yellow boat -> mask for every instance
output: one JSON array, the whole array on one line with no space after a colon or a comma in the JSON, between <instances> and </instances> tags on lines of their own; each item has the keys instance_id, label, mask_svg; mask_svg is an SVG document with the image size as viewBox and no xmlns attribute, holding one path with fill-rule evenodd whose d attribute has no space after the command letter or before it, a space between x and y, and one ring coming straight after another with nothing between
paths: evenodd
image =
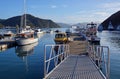
<instances>
[{"instance_id":1,"label":"yellow boat","mask_svg":"<svg viewBox=\"0 0 120 79\"><path fill-rule=\"evenodd\" d=\"M54 38L55 43L67 43L68 42L68 38L66 33L57 33L55 36L55 40Z\"/></svg>"}]
</instances>

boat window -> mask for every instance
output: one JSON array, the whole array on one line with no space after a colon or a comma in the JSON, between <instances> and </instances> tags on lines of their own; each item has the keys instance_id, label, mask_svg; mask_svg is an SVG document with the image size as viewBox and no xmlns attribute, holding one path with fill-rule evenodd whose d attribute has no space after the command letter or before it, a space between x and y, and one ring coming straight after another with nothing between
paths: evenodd
<instances>
[{"instance_id":1,"label":"boat window","mask_svg":"<svg viewBox=\"0 0 120 79\"><path fill-rule=\"evenodd\" d=\"M35 32L38 32L38 30L35 30Z\"/></svg>"},{"instance_id":2,"label":"boat window","mask_svg":"<svg viewBox=\"0 0 120 79\"><path fill-rule=\"evenodd\" d=\"M64 38L66 36L63 34L56 34L55 37L58 38Z\"/></svg>"}]
</instances>

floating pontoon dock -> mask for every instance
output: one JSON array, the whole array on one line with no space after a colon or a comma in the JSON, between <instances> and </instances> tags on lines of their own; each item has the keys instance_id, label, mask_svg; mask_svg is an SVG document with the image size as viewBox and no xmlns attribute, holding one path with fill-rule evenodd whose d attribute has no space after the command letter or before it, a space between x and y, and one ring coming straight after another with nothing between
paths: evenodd
<instances>
[{"instance_id":1,"label":"floating pontoon dock","mask_svg":"<svg viewBox=\"0 0 120 79\"><path fill-rule=\"evenodd\" d=\"M109 79L110 67L109 48L106 46L90 46L86 44L86 46L82 46L82 48L80 48L80 44L86 42L78 42L74 41L70 44L66 45L47 45L45 46L45 50L44 71L44 79ZM81 55L80 51L76 51L77 49L79 50L81 49L85 49L88 54L83 54ZM49 52L46 50L48 47L52 49L50 51L49 49L50 54L49 55L51 56L47 57L46 58L46 54ZM54 65L55 68L51 70L50 69L50 64ZM54 48L56 48L57 46L57 50ZM57 53L55 52L57 51ZM75 54L74 52L75 50ZM51 62L52 60L52 64ZM101 69L102 67L102 71Z\"/></svg>"},{"instance_id":2,"label":"floating pontoon dock","mask_svg":"<svg viewBox=\"0 0 120 79\"><path fill-rule=\"evenodd\" d=\"M1 40L0 43L0 50L5 49L12 47L16 46L15 45L15 40L9 39L7 40Z\"/></svg>"}]
</instances>

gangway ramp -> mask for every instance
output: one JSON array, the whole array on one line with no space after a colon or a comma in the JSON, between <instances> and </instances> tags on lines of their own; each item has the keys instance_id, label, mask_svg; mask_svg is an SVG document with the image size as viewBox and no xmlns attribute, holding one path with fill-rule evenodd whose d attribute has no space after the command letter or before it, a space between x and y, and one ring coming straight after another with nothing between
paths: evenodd
<instances>
[{"instance_id":1,"label":"gangway ramp","mask_svg":"<svg viewBox=\"0 0 120 79\"><path fill-rule=\"evenodd\" d=\"M46 56L45 56L44 63L44 79L109 79L109 74L110 70L109 72L110 67L109 52L108 47L104 46L96 46L88 47L89 51L88 49L89 52L90 53L81 55L77 54L67 54L69 53L68 49L69 51L69 45L51 45L51 50L49 50L51 53L48 60L47 58L46 60ZM55 65L55 68L49 72L50 61L53 60ZM104 68L105 70L104 75L100 67L104 67L102 65L104 64L105 67ZM54 46L55 47L57 46L58 50L57 48L58 51L56 55L53 53L57 52L54 50ZM106 50L103 48L106 48L108 53L108 55L104 54L103 50ZM108 61L107 61L102 58L108 59ZM45 54L46 55L47 52L45 52ZM47 48L47 47L48 46L44 47ZM59 59L60 61L60 62L58 61ZM108 57L105 57L106 56ZM53 63L52 64L53 66Z\"/></svg>"},{"instance_id":2,"label":"gangway ramp","mask_svg":"<svg viewBox=\"0 0 120 79\"><path fill-rule=\"evenodd\" d=\"M53 71L52 72L46 79L105 79L105 78L101 73L100 71L91 60L88 56L84 56L74 55L72 56L70 56L62 63Z\"/></svg>"}]
</instances>

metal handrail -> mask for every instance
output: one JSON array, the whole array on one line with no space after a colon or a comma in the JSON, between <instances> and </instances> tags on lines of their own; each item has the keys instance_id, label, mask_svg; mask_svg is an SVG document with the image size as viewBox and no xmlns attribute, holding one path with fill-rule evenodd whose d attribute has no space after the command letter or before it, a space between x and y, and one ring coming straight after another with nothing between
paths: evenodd
<instances>
[{"instance_id":1,"label":"metal handrail","mask_svg":"<svg viewBox=\"0 0 120 79\"><path fill-rule=\"evenodd\" d=\"M54 61L55 62L51 64L54 64L54 68L56 68L57 65L61 63L60 62L64 60L64 58L65 60L67 56L68 58L69 52L69 45L65 44L58 44L56 45L45 45L45 47L44 52L45 50L44 55L44 79L46 79L46 78L51 71L49 71L50 66L49 68L51 62L52 62L53 59ZM50 51L47 51L49 47ZM47 57L47 54L49 54L49 57Z\"/></svg>"},{"instance_id":2,"label":"metal handrail","mask_svg":"<svg viewBox=\"0 0 120 79\"><path fill-rule=\"evenodd\" d=\"M109 79L110 77L110 54L109 47L107 46L91 45L88 47L88 51L90 51L88 53L90 57L95 63L99 69L104 68L105 70L106 71L102 73L106 73L104 74L106 77L106 79ZM103 71L103 70L102 69L102 71Z\"/></svg>"}]
</instances>

